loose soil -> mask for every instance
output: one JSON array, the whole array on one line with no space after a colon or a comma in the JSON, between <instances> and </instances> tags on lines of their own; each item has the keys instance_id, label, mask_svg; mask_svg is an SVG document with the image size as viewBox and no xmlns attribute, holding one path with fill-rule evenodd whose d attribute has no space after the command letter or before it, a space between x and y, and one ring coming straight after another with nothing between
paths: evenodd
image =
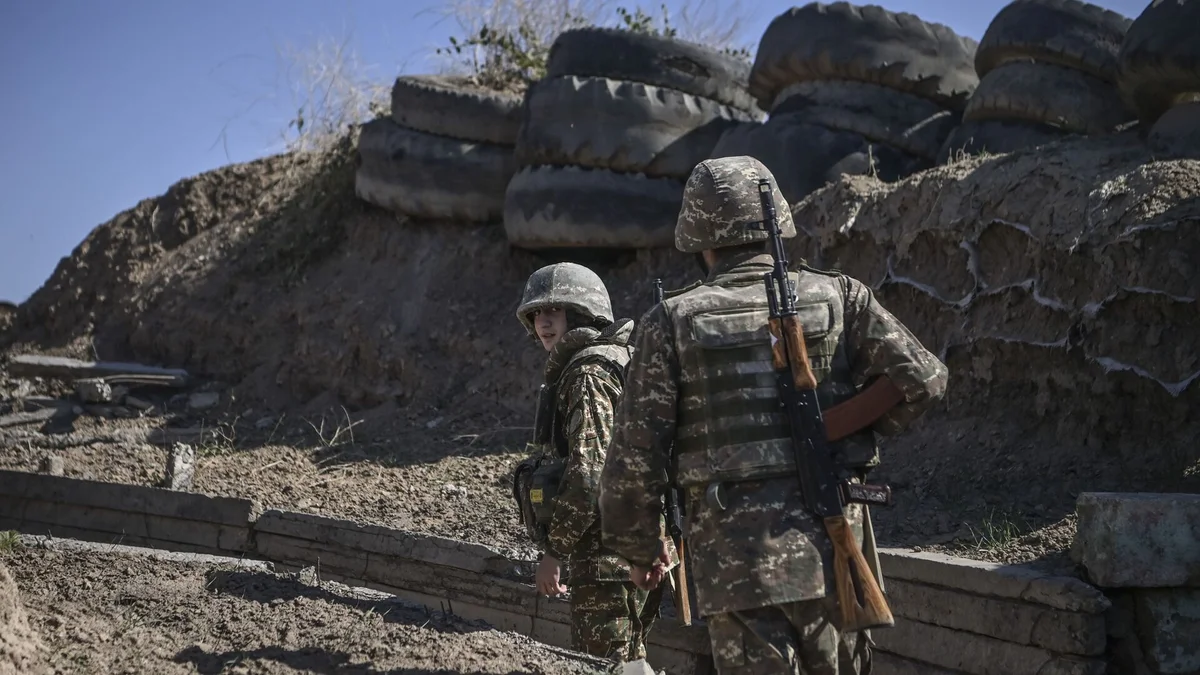
<instances>
[{"instance_id":1,"label":"loose soil","mask_svg":"<svg viewBox=\"0 0 1200 675\"><path fill-rule=\"evenodd\" d=\"M39 666L22 672L157 673L508 673L582 674L603 672L594 659L543 645L530 639L401 602L392 596L320 580L302 574L280 574L234 563L186 562L91 550L58 550L29 547L7 555L5 562L17 581L30 625L42 636L45 646Z\"/></svg>"},{"instance_id":2,"label":"loose soil","mask_svg":"<svg viewBox=\"0 0 1200 675\"><path fill-rule=\"evenodd\" d=\"M143 443L93 441L121 429L204 424L220 432L203 445L196 488L207 493L253 497L263 506L331 514L475 541L529 555L506 482L531 430L533 396L545 354L525 336L513 314L526 276L552 259L508 247L500 224L477 226L409 221L354 199L349 152L319 158L274 157L190 178L94 230L0 333L0 349L15 353L31 351L186 367L222 397L220 408L197 413L167 391L136 391L157 409L136 419L78 418L67 435L0 429L0 467L33 470L47 453L64 457L68 475L152 485L162 479L166 450ZM947 400L899 438L886 440L880 478L894 486L897 504L874 512L881 542L1003 561L1036 561L1065 571L1075 496L1087 490L1193 491L1199 487L1195 451L1198 359L1196 321L1200 162L1155 158L1132 133L961 161L890 185L861 176L821 189L793 209L807 235L792 241L792 257L841 268L874 287L881 301L947 362L952 375ZM619 315L637 317L649 306L655 276L669 289L690 283L698 273L692 259L671 250L623 254L575 253L604 277ZM50 383L18 383L0 377L11 405L34 393L63 393Z\"/></svg>"}]
</instances>

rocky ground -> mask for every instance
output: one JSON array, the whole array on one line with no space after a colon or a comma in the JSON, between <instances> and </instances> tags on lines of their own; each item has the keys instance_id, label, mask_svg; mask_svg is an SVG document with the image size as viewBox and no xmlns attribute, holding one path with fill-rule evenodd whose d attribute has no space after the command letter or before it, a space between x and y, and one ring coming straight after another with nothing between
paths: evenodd
<instances>
[{"instance_id":1,"label":"rocky ground","mask_svg":"<svg viewBox=\"0 0 1200 675\"><path fill-rule=\"evenodd\" d=\"M594 659L545 646L519 635L494 630L399 601L387 595L321 581L305 574L277 574L260 567L239 564L162 559L116 552L24 547L4 554L0 570L7 566L17 583L28 624L40 639L40 666L23 672L154 673L496 673L581 674L602 672Z\"/></svg>"},{"instance_id":2,"label":"rocky ground","mask_svg":"<svg viewBox=\"0 0 1200 675\"><path fill-rule=\"evenodd\" d=\"M526 276L549 259L508 247L501 227L412 222L364 204L352 195L353 162L344 154L319 159L271 158L187 179L96 229L0 331L0 353L36 352L188 368L198 379L189 391L137 390L148 411L121 406L87 410L64 428L0 427L0 467L33 471L48 454L63 457L67 475L153 485L162 479L167 450L138 434L151 427L203 428L196 490L256 498L262 506L325 513L476 541L527 554L506 480L531 430L533 395L545 354L525 337L513 314ZM1065 571L1075 497L1084 490L1194 490L1200 477L1192 451L1196 332L1177 328L1194 322L1195 276L1189 268L1200 213L1200 162L1154 157L1130 134L960 162L889 185L861 176L818 191L794 210L807 235L794 241L792 255L843 268L876 288L879 297L946 361L952 374L948 399L906 434L886 441L880 478L893 485L898 503L874 516L883 544L931 548L1000 561L1038 561ZM619 254L575 252L604 276L619 315L637 317L649 305L655 276L674 289L696 277L694 261L671 250ZM0 372L0 404L16 410L30 397L67 395L71 389L51 382L21 382ZM188 404L196 392L220 394L214 408Z\"/></svg>"}]
</instances>

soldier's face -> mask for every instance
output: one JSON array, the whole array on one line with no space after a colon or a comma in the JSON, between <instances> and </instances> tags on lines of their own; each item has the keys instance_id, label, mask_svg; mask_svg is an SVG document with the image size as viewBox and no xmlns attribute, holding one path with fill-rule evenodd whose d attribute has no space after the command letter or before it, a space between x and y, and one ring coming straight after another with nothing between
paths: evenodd
<instances>
[{"instance_id":1,"label":"soldier's face","mask_svg":"<svg viewBox=\"0 0 1200 675\"><path fill-rule=\"evenodd\" d=\"M567 317L564 309L556 307L535 310L533 320L534 328L546 351L550 351L566 331Z\"/></svg>"}]
</instances>

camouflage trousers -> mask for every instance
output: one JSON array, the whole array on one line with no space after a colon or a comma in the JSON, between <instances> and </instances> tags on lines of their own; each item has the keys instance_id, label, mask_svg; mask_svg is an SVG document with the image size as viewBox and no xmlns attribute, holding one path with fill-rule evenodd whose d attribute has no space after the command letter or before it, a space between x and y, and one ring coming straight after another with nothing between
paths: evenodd
<instances>
[{"instance_id":1,"label":"camouflage trousers","mask_svg":"<svg viewBox=\"0 0 1200 675\"><path fill-rule=\"evenodd\" d=\"M746 611L716 614L706 617L716 671L721 675L751 675L789 673L795 675L869 675L872 669L869 631L841 634L830 621L838 608L835 599L824 599L773 605Z\"/></svg>"},{"instance_id":2,"label":"camouflage trousers","mask_svg":"<svg viewBox=\"0 0 1200 675\"><path fill-rule=\"evenodd\" d=\"M572 642L575 650L620 662L646 658L645 641L654 623L659 617L663 591L662 585L650 592L643 591L628 581L606 581L602 582L580 582L571 586Z\"/></svg>"}]
</instances>

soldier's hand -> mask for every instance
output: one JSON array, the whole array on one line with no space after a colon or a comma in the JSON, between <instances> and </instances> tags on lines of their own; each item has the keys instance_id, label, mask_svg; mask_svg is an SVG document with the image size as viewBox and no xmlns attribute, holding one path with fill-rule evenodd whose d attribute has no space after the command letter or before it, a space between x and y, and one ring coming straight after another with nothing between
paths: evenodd
<instances>
[{"instance_id":1,"label":"soldier's hand","mask_svg":"<svg viewBox=\"0 0 1200 675\"><path fill-rule=\"evenodd\" d=\"M630 572L630 579L638 588L648 591L654 590L665 578L668 573L668 567L670 562L665 543L660 540L659 544L660 548L657 558L652 567L648 568L631 565Z\"/></svg>"},{"instance_id":2,"label":"soldier's hand","mask_svg":"<svg viewBox=\"0 0 1200 675\"><path fill-rule=\"evenodd\" d=\"M567 588L560 583L560 562L551 555L543 555L536 572L535 583L539 593L548 596L554 596L563 594L567 592Z\"/></svg>"}]
</instances>

